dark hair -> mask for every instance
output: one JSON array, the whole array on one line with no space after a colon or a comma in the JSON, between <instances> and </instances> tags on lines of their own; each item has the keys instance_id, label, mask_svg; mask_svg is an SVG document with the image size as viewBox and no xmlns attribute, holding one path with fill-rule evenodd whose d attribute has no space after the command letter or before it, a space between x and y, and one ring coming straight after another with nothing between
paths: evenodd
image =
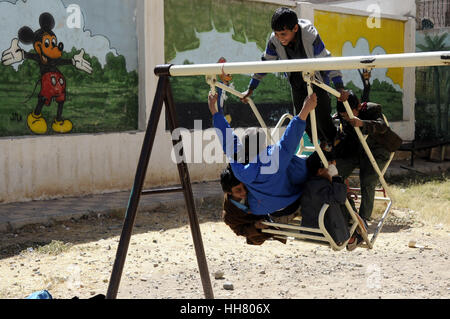
<instances>
[{"instance_id":1,"label":"dark hair","mask_svg":"<svg viewBox=\"0 0 450 319\"><path fill-rule=\"evenodd\" d=\"M296 13L291 9L284 7L280 7L282 8L277 9L274 14L272 18L271 26L273 31L277 31L290 30L294 29L295 25L298 24L298 17Z\"/></svg>"},{"instance_id":2,"label":"dark hair","mask_svg":"<svg viewBox=\"0 0 450 319\"><path fill-rule=\"evenodd\" d=\"M220 182L224 193L231 193L233 187L238 186L241 182L235 176L232 170L230 165L228 165L226 169L222 171L221 175L220 176Z\"/></svg>"},{"instance_id":3,"label":"dark hair","mask_svg":"<svg viewBox=\"0 0 450 319\"><path fill-rule=\"evenodd\" d=\"M319 169L324 167L323 163L319 156L317 152L315 152L307 158L306 163L307 168L310 176L316 176Z\"/></svg>"},{"instance_id":4,"label":"dark hair","mask_svg":"<svg viewBox=\"0 0 450 319\"><path fill-rule=\"evenodd\" d=\"M357 109L357 108L360 103L359 99L358 98L352 91L349 91L350 95L349 94L348 101L350 106L352 110ZM343 102L338 101L337 104L336 108L338 113L346 113L346 110Z\"/></svg>"}]
</instances>

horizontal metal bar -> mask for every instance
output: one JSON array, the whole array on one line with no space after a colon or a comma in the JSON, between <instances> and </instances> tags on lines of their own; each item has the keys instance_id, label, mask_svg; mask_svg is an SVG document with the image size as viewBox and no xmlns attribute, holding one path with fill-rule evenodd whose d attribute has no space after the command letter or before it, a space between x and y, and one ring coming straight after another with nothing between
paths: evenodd
<instances>
[{"instance_id":1,"label":"horizontal metal bar","mask_svg":"<svg viewBox=\"0 0 450 319\"><path fill-rule=\"evenodd\" d=\"M162 188L158 189L146 190L142 191L142 195L148 195L157 194L170 193L183 192L183 187L170 187L168 188Z\"/></svg>"},{"instance_id":2,"label":"horizontal metal bar","mask_svg":"<svg viewBox=\"0 0 450 319\"><path fill-rule=\"evenodd\" d=\"M389 202L392 200L388 197L379 197L375 196L374 199L375 200L381 201L385 201ZM362 197L362 195L357 195L358 199L361 199Z\"/></svg>"},{"instance_id":3,"label":"horizontal metal bar","mask_svg":"<svg viewBox=\"0 0 450 319\"><path fill-rule=\"evenodd\" d=\"M294 230L311 232L318 233L322 233L320 229L310 228L298 226L290 224L285 224L266 222L262 222L262 224L269 226L277 227L285 229L290 229Z\"/></svg>"},{"instance_id":4,"label":"horizontal metal bar","mask_svg":"<svg viewBox=\"0 0 450 319\"><path fill-rule=\"evenodd\" d=\"M404 67L433 66L450 65L450 51L409 53L368 56L336 57L324 58L268 61L241 62L206 64L180 65L174 65L170 67L170 76L176 76L216 75L224 73L231 74L269 73L284 72L313 72L335 70L367 68L393 68Z\"/></svg>"},{"instance_id":5,"label":"horizontal metal bar","mask_svg":"<svg viewBox=\"0 0 450 319\"><path fill-rule=\"evenodd\" d=\"M299 239L307 239L320 241L324 242L329 243L327 239L325 237L319 236L310 235L298 233L290 232L286 231L282 231L270 229L263 229L262 232L264 233L268 233L276 235L282 235Z\"/></svg>"}]
</instances>

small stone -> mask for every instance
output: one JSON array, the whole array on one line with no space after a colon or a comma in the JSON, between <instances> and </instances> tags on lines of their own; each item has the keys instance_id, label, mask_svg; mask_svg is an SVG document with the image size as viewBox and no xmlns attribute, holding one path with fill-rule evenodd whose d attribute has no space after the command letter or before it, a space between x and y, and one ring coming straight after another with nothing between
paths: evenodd
<instances>
[{"instance_id":1,"label":"small stone","mask_svg":"<svg viewBox=\"0 0 450 319\"><path fill-rule=\"evenodd\" d=\"M217 280L225 279L224 278L224 272L222 271L216 271L214 274L214 278Z\"/></svg>"},{"instance_id":2,"label":"small stone","mask_svg":"<svg viewBox=\"0 0 450 319\"><path fill-rule=\"evenodd\" d=\"M226 282L225 284L224 282L223 288L226 290L234 290L234 285L230 282Z\"/></svg>"}]
</instances>

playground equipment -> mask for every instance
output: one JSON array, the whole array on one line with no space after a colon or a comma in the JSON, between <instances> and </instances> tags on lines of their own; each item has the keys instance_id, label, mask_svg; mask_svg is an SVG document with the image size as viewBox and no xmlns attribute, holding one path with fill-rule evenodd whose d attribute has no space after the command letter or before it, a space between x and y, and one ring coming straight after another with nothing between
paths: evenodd
<instances>
[{"instance_id":1,"label":"playground equipment","mask_svg":"<svg viewBox=\"0 0 450 319\"><path fill-rule=\"evenodd\" d=\"M335 96L340 96L339 92L317 80L314 72L331 70L389 68L396 67L436 66L450 65L450 51L437 52L413 53L372 56L325 58L316 59L229 63L204 64L198 65L160 65L155 68L155 74L159 77L157 89L142 148L133 187L131 192L124 223L107 293L107 299L116 299L138 206L148 166L162 109L164 102L167 111L169 127L172 132L178 127L175 115L175 107L169 77L174 76L190 76L199 75L206 76L212 90L217 84L212 79L221 74L236 74L286 72L303 72L304 78L308 85L308 92L312 95L312 85L319 86ZM185 199L205 298L210 300L214 297L193 197L192 188L187 165L184 160L184 152L180 151L177 156L181 157L177 164L182 186L149 191L145 193L183 192ZM329 235L324 226L323 220L328 207L323 205L319 220L320 229L305 229L319 235L310 235L300 234L302 239L309 239L330 245L334 249L339 250L346 246L337 246ZM387 166L382 171L378 166L359 128L354 128L376 172L385 191L389 196L389 188L386 183L384 176ZM310 113L314 148L327 168L328 163L319 145L317 134L315 111ZM363 232L363 237L366 248L372 248L392 204L392 199L388 199L389 204L371 239ZM350 231L351 235L359 226L355 213L347 200L346 206L351 213L354 223ZM295 225L271 224L270 225L293 230L298 234L302 229ZM354 117L348 102L344 106L350 118ZM252 108L256 116L257 110L255 104L251 103ZM263 125L263 118L257 116L259 123ZM173 142L174 146L183 141L179 140ZM279 120L282 124L289 116ZM226 87L221 87L231 93Z\"/></svg>"}]
</instances>

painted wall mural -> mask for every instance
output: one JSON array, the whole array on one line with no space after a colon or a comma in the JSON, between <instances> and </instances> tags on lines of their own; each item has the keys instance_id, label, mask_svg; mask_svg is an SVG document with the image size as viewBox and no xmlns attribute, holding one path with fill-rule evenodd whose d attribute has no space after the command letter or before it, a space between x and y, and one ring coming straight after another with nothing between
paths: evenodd
<instances>
[{"instance_id":1,"label":"painted wall mural","mask_svg":"<svg viewBox=\"0 0 450 319\"><path fill-rule=\"evenodd\" d=\"M315 25L319 32L328 50L335 56L356 56L404 53L404 41L405 23L401 21L389 19L381 19L381 28L369 28L367 25L367 17L347 14L335 13L316 10L315 13ZM379 103L383 106L383 110L389 121L401 121L403 118L403 106L402 102L403 92L403 69L399 68L392 68L388 69L373 69L370 75L370 100L374 102ZM364 83L358 70L342 70L344 84L347 88L351 89L361 97L364 87Z\"/></svg>"},{"instance_id":2,"label":"painted wall mural","mask_svg":"<svg viewBox=\"0 0 450 319\"><path fill-rule=\"evenodd\" d=\"M271 31L270 23L272 15L278 6L272 4L232 0L226 1L204 0L165 0L165 48L166 62L176 64L217 63L223 56L228 62L259 61ZM194 128L194 120L202 120L204 128L211 127L211 117L206 104L209 88L204 77L171 78L179 122L182 127L190 129ZM290 86L283 74L269 74L261 83L258 89L252 97L268 126L275 126L281 116L292 109ZM230 120L233 127L259 126L259 123L248 105L241 103L237 97L228 94L228 98L225 104L227 116ZM246 91L251 75L233 75L230 83L239 91Z\"/></svg>"},{"instance_id":3,"label":"painted wall mural","mask_svg":"<svg viewBox=\"0 0 450 319\"><path fill-rule=\"evenodd\" d=\"M444 137L450 137L450 131L449 127L450 121L450 66L443 67L422 67L416 68L416 140L431 140ZM440 28L442 29L422 30L416 32L416 40L417 52L438 51L443 51L450 50L450 28Z\"/></svg>"},{"instance_id":4,"label":"painted wall mural","mask_svg":"<svg viewBox=\"0 0 450 319\"><path fill-rule=\"evenodd\" d=\"M247 61L259 61L271 31L270 24L272 15L278 5L263 3L232 0L226 1L204 0L165 0L165 23L166 37L165 42L166 62L175 64L216 63L222 56L230 62ZM368 17L319 11L315 11L315 24L328 50L335 56L346 56L403 53L405 22L382 18L382 28L369 29L366 23ZM183 127L193 128L194 118L208 124L209 114L204 105L209 88L202 77L172 79L179 120ZM403 69L372 69L369 80L371 87L370 99L383 105L384 112L390 121L400 121L403 117ZM283 74L271 74L264 79L253 97L267 125L275 125L282 114L292 110L290 86ZM226 103L233 127L242 127L258 125L258 123L247 105L242 104L237 98L229 96ZM344 84L361 96L364 85L362 71L343 71ZM250 75L234 75L232 82L237 91L246 91ZM332 106L337 104L333 98Z\"/></svg>"},{"instance_id":5,"label":"painted wall mural","mask_svg":"<svg viewBox=\"0 0 450 319\"><path fill-rule=\"evenodd\" d=\"M76 0L14 0L0 1L0 20L4 26L0 34L0 52L2 52L0 68L0 136L43 135L78 133L94 133L136 130L138 121L138 108L137 41L135 16L136 0L98 0L94 1Z\"/></svg>"}]
</instances>

